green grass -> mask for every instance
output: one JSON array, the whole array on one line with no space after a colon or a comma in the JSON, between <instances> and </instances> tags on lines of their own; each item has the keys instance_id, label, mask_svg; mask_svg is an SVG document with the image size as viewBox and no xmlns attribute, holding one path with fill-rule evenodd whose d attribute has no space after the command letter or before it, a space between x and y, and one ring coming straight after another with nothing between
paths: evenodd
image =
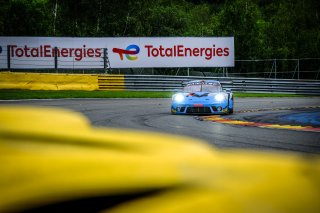
<instances>
[{"instance_id":1,"label":"green grass","mask_svg":"<svg viewBox=\"0 0 320 213\"><path fill-rule=\"evenodd\" d=\"M170 98L174 92L157 92L135 91L47 91L41 90L43 91L29 90L0 90L0 100L4 100L27 99L48 99L71 98ZM300 95L278 94L253 93L237 93L233 93L235 97L304 97Z\"/></svg>"},{"instance_id":2,"label":"green grass","mask_svg":"<svg viewBox=\"0 0 320 213\"><path fill-rule=\"evenodd\" d=\"M173 92L162 92L128 91L50 91L40 90L42 91L36 90L0 90L0 99L4 100L17 99L47 99L70 98L167 98L172 96Z\"/></svg>"}]
</instances>

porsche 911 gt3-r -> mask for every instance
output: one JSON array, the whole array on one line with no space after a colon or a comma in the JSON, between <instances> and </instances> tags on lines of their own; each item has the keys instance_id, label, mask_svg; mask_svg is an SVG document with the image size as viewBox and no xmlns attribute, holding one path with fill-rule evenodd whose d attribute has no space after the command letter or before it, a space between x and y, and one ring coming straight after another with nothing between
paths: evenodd
<instances>
[{"instance_id":1,"label":"porsche 911 gt3-r","mask_svg":"<svg viewBox=\"0 0 320 213\"><path fill-rule=\"evenodd\" d=\"M233 95L231 91L223 91L222 87L219 81L211 80L196 80L194 81L187 82L183 89L183 91L172 96L171 111L172 114L229 114L233 113Z\"/></svg>"}]
</instances>

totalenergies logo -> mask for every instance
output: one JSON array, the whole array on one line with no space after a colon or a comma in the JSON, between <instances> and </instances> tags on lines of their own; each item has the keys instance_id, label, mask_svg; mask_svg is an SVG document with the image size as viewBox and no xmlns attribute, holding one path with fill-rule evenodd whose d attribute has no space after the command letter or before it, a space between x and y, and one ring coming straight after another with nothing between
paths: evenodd
<instances>
[{"instance_id":1,"label":"totalenergies logo","mask_svg":"<svg viewBox=\"0 0 320 213\"><path fill-rule=\"evenodd\" d=\"M126 47L128 48L125 49L113 48L113 50L111 50L115 53L118 53L120 57L121 60L123 60L123 55L125 55L128 60L136 60L139 58L136 56L131 56L133 55L137 55L140 51L140 50L139 46L135 45L136 44L132 44Z\"/></svg>"}]
</instances>

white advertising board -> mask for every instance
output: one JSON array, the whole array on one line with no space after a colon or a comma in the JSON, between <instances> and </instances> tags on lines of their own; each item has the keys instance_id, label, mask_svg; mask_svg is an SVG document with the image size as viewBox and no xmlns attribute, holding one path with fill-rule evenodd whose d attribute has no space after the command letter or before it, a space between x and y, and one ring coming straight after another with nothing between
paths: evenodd
<instances>
[{"instance_id":1,"label":"white advertising board","mask_svg":"<svg viewBox=\"0 0 320 213\"><path fill-rule=\"evenodd\" d=\"M77 69L104 68L104 48L108 48L108 56L111 68L135 68L158 67L234 67L234 37L123 37L119 38L115 37L98 38L60 37L0 37L0 69L6 69L8 66L7 48L9 44L10 60L10 67L14 69L43 68L54 68L55 64L54 60L55 54L54 48L57 47L57 60L58 68L69 69Z\"/></svg>"}]
</instances>

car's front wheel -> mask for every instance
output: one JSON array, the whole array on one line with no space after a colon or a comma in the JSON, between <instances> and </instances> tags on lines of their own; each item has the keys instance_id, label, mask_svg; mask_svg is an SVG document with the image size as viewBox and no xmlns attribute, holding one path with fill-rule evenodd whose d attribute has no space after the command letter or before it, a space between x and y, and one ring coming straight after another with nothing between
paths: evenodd
<instances>
[{"instance_id":1,"label":"car's front wheel","mask_svg":"<svg viewBox=\"0 0 320 213\"><path fill-rule=\"evenodd\" d=\"M171 114L174 115L176 114L176 110L175 110L171 108Z\"/></svg>"},{"instance_id":2,"label":"car's front wheel","mask_svg":"<svg viewBox=\"0 0 320 213\"><path fill-rule=\"evenodd\" d=\"M228 108L228 114L233 114L233 106L234 102L233 95L231 98L232 106L230 109L230 100L229 102L228 105L229 103Z\"/></svg>"}]
</instances>

